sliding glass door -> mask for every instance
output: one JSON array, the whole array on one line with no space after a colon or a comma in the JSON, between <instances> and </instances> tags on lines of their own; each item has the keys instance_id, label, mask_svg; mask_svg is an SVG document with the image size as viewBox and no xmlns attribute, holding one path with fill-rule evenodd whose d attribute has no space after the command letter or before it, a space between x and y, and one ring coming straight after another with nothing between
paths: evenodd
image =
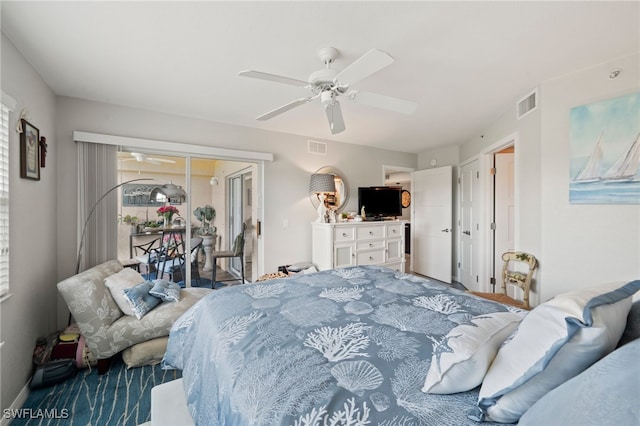
<instances>
[{"instance_id":1,"label":"sliding glass door","mask_svg":"<svg viewBox=\"0 0 640 426\"><path fill-rule=\"evenodd\" d=\"M135 247L162 238L162 218L156 211L165 204L174 206L179 212L173 217L173 226L185 227L184 238L203 238L202 248L194 252L198 268L186 268L185 277L179 277L192 285L209 286L213 271L212 254L213 250L228 250L232 248L233 241L242 229L242 225L246 223L245 244L245 280L250 282L256 274L257 261L255 223L258 204L254 187L258 165L254 163L190 156L163 155L150 152L133 154L128 148L122 148L118 154L118 183L136 180L130 184L123 185L118 204L120 223L118 234L118 259L125 261L140 256ZM170 182L182 186L188 193L186 202L180 203L148 198L154 185ZM236 258L229 262L218 260L218 269L240 278L241 267L240 259Z\"/></svg>"},{"instance_id":2,"label":"sliding glass door","mask_svg":"<svg viewBox=\"0 0 640 426\"><path fill-rule=\"evenodd\" d=\"M229 196L228 209L228 230L230 238L228 243L232 244L235 238L242 230L243 225L246 225L245 238L245 254L244 259L236 258L232 258L229 264L229 272L236 276L240 276L242 266L239 262L244 261L245 277L246 281L251 281L252 274L253 240L253 226L252 222L253 212L253 171L250 167L234 174L228 177Z\"/></svg>"}]
</instances>

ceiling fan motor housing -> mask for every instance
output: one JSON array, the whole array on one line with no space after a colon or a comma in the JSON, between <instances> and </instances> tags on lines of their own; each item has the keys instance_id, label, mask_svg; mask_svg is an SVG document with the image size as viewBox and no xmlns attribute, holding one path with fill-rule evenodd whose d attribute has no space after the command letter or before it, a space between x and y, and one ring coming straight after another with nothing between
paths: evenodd
<instances>
[{"instance_id":1,"label":"ceiling fan motor housing","mask_svg":"<svg viewBox=\"0 0 640 426\"><path fill-rule=\"evenodd\" d=\"M324 68L310 74L308 81L313 87L324 88L329 87L333 85L334 79L337 76L338 72L337 70L329 68Z\"/></svg>"}]
</instances>

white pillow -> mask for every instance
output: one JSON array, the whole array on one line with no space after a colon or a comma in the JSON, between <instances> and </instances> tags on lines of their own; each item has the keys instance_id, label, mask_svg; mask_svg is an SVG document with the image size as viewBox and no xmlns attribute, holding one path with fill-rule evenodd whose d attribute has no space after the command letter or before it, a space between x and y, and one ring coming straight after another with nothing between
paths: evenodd
<instances>
[{"instance_id":1,"label":"white pillow","mask_svg":"<svg viewBox=\"0 0 640 426\"><path fill-rule=\"evenodd\" d=\"M626 325L626 318L631 305L631 296L640 289L640 279L624 285L617 284L563 294L537 307L525 317L516 331L501 347L482 384L477 407L468 416L477 421L485 420L506 423L516 423L527 409L548 392L581 372L614 349Z\"/></svg>"},{"instance_id":2,"label":"white pillow","mask_svg":"<svg viewBox=\"0 0 640 426\"><path fill-rule=\"evenodd\" d=\"M451 330L439 344L434 345L432 359L422 391L427 393L440 394L447 394L468 391L480 385L500 346L510 335L524 317L525 312L497 312L477 316Z\"/></svg>"},{"instance_id":3,"label":"white pillow","mask_svg":"<svg viewBox=\"0 0 640 426\"><path fill-rule=\"evenodd\" d=\"M136 316L128 300L125 296L124 291L126 289L132 288L138 284L143 283L145 280L140 273L130 268L125 268L118 272L104 279L105 285L109 290L114 300L122 312L126 315Z\"/></svg>"}]
</instances>

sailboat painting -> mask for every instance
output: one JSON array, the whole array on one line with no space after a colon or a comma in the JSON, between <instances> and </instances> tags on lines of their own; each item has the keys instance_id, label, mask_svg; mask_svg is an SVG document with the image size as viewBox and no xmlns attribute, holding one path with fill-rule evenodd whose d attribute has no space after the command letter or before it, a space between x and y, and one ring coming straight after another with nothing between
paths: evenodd
<instances>
[{"instance_id":1,"label":"sailboat painting","mask_svg":"<svg viewBox=\"0 0 640 426\"><path fill-rule=\"evenodd\" d=\"M640 204L640 92L607 100L572 108L570 114L570 204Z\"/></svg>"}]
</instances>

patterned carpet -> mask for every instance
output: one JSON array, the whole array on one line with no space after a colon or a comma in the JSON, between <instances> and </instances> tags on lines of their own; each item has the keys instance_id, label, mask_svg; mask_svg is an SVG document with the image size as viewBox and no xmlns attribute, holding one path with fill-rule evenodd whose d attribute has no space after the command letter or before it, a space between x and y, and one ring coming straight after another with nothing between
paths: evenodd
<instances>
[{"instance_id":1,"label":"patterned carpet","mask_svg":"<svg viewBox=\"0 0 640 426\"><path fill-rule=\"evenodd\" d=\"M120 357L115 357L112 362L110 370L103 375L99 376L96 368L79 370L75 376L65 381L49 387L32 390L23 407L25 416L30 418L14 419L10 425L53 425L104 426L119 425L134 426L150 421L151 405L151 389L155 386L181 377L181 372L176 370L162 371L159 365L127 369Z\"/></svg>"}]
</instances>

